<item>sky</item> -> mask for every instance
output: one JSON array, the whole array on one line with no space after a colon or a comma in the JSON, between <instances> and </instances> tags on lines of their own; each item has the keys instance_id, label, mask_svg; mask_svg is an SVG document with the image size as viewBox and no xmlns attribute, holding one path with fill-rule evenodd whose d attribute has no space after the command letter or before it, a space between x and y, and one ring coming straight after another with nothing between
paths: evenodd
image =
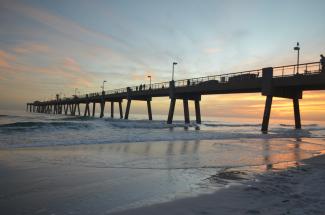
<instances>
[{"instance_id":1,"label":"sky","mask_svg":"<svg viewBox=\"0 0 325 215\"><path fill-rule=\"evenodd\" d=\"M293 48L298 40L301 46L301 62L312 62L319 61L319 53L325 53L325 1L321 0L258 0L143 0L55 0L0 0L0 109L24 109L26 102L49 99L58 93L68 96L73 95L76 87L80 94L99 91L103 80L107 81L105 90L148 83L147 75L151 75L153 82L169 81L171 77L172 62L176 61L175 79L180 79L249 70L296 63L296 55ZM210 116L249 117L262 117L265 98L259 94L202 96L202 115ZM305 92L301 105L303 118L311 120L325 120L325 92ZM285 99L276 99L272 111L274 117L292 119L292 101ZM159 114L167 114L169 98L157 99L153 98L153 112ZM138 113L146 113L145 104L139 102L133 105L131 111ZM181 113L181 102L177 103L177 113Z\"/></svg>"}]
</instances>

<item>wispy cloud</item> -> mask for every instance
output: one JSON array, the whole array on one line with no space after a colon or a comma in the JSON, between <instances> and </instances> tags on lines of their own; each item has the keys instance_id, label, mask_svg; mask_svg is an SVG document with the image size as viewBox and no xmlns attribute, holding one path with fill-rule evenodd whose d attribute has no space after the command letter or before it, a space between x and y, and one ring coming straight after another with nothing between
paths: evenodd
<instances>
[{"instance_id":1,"label":"wispy cloud","mask_svg":"<svg viewBox=\"0 0 325 215\"><path fill-rule=\"evenodd\" d=\"M14 47L12 49L15 53L19 54L36 53L48 53L50 52L50 48L47 45L39 43L30 42L26 42L22 44Z\"/></svg>"},{"instance_id":2,"label":"wispy cloud","mask_svg":"<svg viewBox=\"0 0 325 215\"><path fill-rule=\"evenodd\" d=\"M221 51L221 49L219 48L209 47L211 48L205 48L203 51L204 53L209 54L215 54Z\"/></svg>"},{"instance_id":3,"label":"wispy cloud","mask_svg":"<svg viewBox=\"0 0 325 215\"><path fill-rule=\"evenodd\" d=\"M0 50L0 68L3 67L1 68L5 68L7 69L11 67L11 62L15 60L16 58L16 57L8 52L4 51L5 50Z\"/></svg>"},{"instance_id":4,"label":"wispy cloud","mask_svg":"<svg viewBox=\"0 0 325 215\"><path fill-rule=\"evenodd\" d=\"M106 34L102 34L88 29L82 26L77 23L65 18L58 15L55 15L43 8L38 8L25 4L21 2L13 1L5 2L2 6L21 15L24 15L35 20L36 21L46 25L66 35L78 39L77 35L82 36L89 37L94 39L98 39L111 41L120 42L111 36Z\"/></svg>"}]
</instances>

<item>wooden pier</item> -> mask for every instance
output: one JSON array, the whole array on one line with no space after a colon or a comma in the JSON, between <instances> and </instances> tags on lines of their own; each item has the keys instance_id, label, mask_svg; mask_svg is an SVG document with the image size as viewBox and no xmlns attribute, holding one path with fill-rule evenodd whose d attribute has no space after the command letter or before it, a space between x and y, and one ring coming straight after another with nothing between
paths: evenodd
<instances>
[{"instance_id":1,"label":"wooden pier","mask_svg":"<svg viewBox=\"0 0 325 215\"><path fill-rule=\"evenodd\" d=\"M142 89L137 86L118 89L87 94L80 96L75 95L69 98L61 98L57 95L56 99L45 101L35 101L31 103L27 103L27 111L40 113L72 115L72 116L81 115L80 104L85 104L83 116L95 116L96 104L99 103L100 113L100 117L104 117L106 103L111 103L111 118L114 118L114 104L118 102L119 108L119 118L128 119L132 100L143 101L147 103L148 119L152 120L151 100L155 97L170 97L170 102L169 112L167 118L167 123L172 124L175 106L177 100L182 100L184 111L184 120L186 124L190 122L189 106L188 102L193 101L195 105L195 109L196 123L201 123L200 101L202 95L221 94L246 93L261 93L261 95L266 97L265 108L263 117L261 130L267 133L271 111L273 97L287 98L293 101L293 114L295 121L295 129L301 129L301 122L299 104L299 100L302 99L304 91L320 90L325 90L325 71L323 71L319 62L312 62L303 64L271 67L255 70L211 76L195 78L151 84ZM126 109L123 116L122 104L123 100L127 101ZM92 102L92 112L89 110Z\"/></svg>"}]
</instances>

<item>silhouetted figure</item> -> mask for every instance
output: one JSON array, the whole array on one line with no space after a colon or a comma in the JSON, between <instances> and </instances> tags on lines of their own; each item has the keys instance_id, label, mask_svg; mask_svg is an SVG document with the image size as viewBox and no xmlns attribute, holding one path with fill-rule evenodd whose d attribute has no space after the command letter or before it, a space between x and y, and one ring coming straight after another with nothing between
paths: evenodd
<instances>
[{"instance_id":1,"label":"silhouetted figure","mask_svg":"<svg viewBox=\"0 0 325 215\"><path fill-rule=\"evenodd\" d=\"M138 86L136 86L136 91L138 91Z\"/></svg>"},{"instance_id":2,"label":"silhouetted figure","mask_svg":"<svg viewBox=\"0 0 325 215\"><path fill-rule=\"evenodd\" d=\"M322 68L321 71L322 72L324 73L325 71L325 58L321 53L320 57L321 57L320 61L321 67Z\"/></svg>"},{"instance_id":3,"label":"silhouetted figure","mask_svg":"<svg viewBox=\"0 0 325 215\"><path fill-rule=\"evenodd\" d=\"M145 90L145 84L143 84L143 90Z\"/></svg>"},{"instance_id":4,"label":"silhouetted figure","mask_svg":"<svg viewBox=\"0 0 325 215\"><path fill-rule=\"evenodd\" d=\"M187 86L190 86L190 80L188 78L187 82Z\"/></svg>"},{"instance_id":5,"label":"silhouetted figure","mask_svg":"<svg viewBox=\"0 0 325 215\"><path fill-rule=\"evenodd\" d=\"M140 92L142 89L142 84L140 84L139 89Z\"/></svg>"}]
</instances>

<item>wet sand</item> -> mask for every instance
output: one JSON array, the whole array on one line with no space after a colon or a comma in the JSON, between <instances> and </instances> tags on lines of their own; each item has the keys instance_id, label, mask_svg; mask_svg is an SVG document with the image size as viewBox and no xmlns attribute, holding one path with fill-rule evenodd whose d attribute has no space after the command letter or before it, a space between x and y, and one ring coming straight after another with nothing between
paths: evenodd
<instances>
[{"instance_id":1,"label":"wet sand","mask_svg":"<svg viewBox=\"0 0 325 215\"><path fill-rule=\"evenodd\" d=\"M302 161L305 165L291 168L277 172L274 172L258 176L255 180L237 186L233 186L229 188L224 188L212 194L199 196L199 197L177 200L172 202L115 213L114 214L124 215L133 214L131 215L144 214L189 214L245 214L316 214L323 215L325 210L325 155L320 156Z\"/></svg>"},{"instance_id":2,"label":"wet sand","mask_svg":"<svg viewBox=\"0 0 325 215\"><path fill-rule=\"evenodd\" d=\"M4 149L0 149L0 206L2 214L108 214L120 211L130 214L159 213L176 213L180 210L186 214L214 213L218 204L222 213L227 214L232 211L237 212L258 213L259 209L250 208L247 204L245 195L252 195L251 204L262 197L273 201L274 196L280 195L275 188L285 182L285 178L294 180L278 191L291 186L300 186L301 180L306 180L311 184L319 183L314 177L315 183L303 178L314 173L317 168L301 167L305 170L297 170L283 171L288 176L269 176L280 178L268 184L268 174L264 177L264 171L273 170L279 171L298 164L300 160L311 157L325 148L323 140L311 139L277 139L263 140L259 139L243 140L236 140L159 142L148 143L108 144ZM255 178L256 173L263 186L246 184ZM228 210L227 207L233 207L233 201L239 201L237 207ZM287 200L282 196L278 200L288 204ZM197 205L190 201L205 201ZM194 198L188 198L208 193L211 195L205 195ZM223 191L223 187L232 187ZM296 179L296 175L303 175ZM308 193L309 189L302 191Z\"/></svg>"}]
</instances>

